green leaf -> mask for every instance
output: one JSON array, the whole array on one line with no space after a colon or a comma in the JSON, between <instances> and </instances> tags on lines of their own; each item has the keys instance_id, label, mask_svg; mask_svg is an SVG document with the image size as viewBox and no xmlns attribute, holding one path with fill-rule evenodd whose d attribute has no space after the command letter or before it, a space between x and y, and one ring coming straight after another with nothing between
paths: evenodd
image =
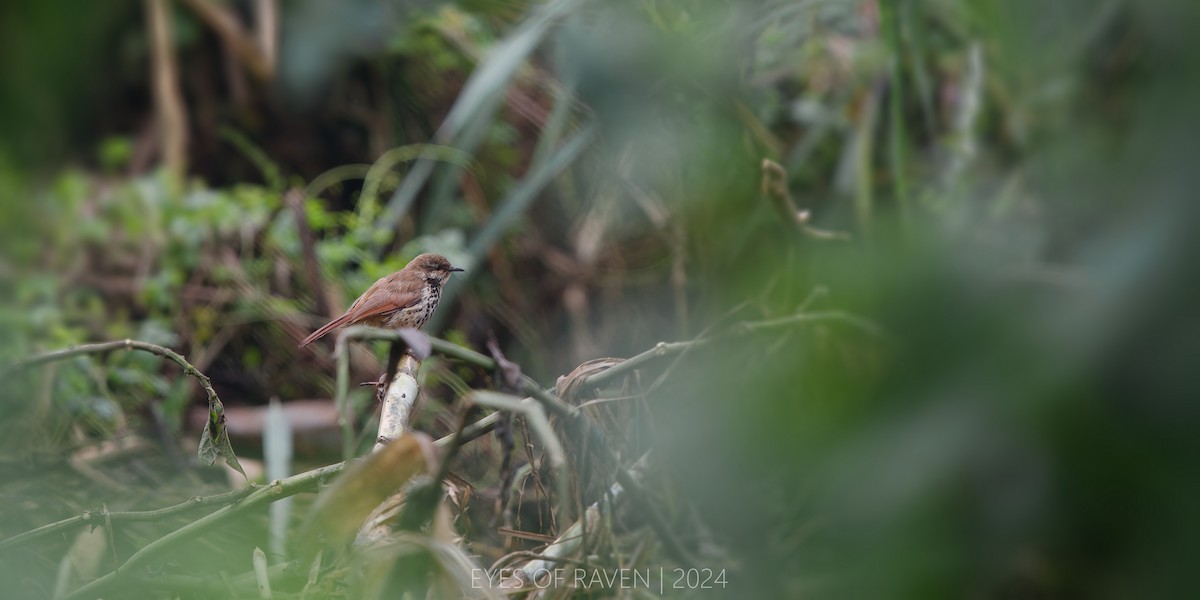
<instances>
[{"instance_id":1,"label":"green leaf","mask_svg":"<svg viewBox=\"0 0 1200 600\"><path fill-rule=\"evenodd\" d=\"M222 403L214 398L210 398L209 418L206 423L198 449L197 456L207 465L213 465L218 457L223 457L227 465L233 468L246 477L246 473L240 464L231 446L226 428L226 423Z\"/></svg>"},{"instance_id":2,"label":"green leaf","mask_svg":"<svg viewBox=\"0 0 1200 600\"><path fill-rule=\"evenodd\" d=\"M99 161L105 170L116 171L125 167L132 157L134 149L133 141L128 136L112 136L102 140L99 145L97 153Z\"/></svg>"}]
</instances>

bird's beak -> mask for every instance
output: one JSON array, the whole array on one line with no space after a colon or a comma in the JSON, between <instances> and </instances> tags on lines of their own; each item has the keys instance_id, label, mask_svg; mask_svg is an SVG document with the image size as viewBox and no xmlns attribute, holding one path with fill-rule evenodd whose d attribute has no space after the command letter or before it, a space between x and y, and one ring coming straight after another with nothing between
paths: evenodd
<instances>
[{"instance_id":1,"label":"bird's beak","mask_svg":"<svg viewBox=\"0 0 1200 600\"><path fill-rule=\"evenodd\" d=\"M466 270L465 269L457 267L451 267L449 272L463 272Z\"/></svg>"}]
</instances>

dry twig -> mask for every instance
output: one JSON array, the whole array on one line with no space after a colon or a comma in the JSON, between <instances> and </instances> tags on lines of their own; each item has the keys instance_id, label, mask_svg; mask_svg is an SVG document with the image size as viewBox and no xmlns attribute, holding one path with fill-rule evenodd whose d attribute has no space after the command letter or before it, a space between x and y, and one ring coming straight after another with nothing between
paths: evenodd
<instances>
[{"instance_id":1,"label":"dry twig","mask_svg":"<svg viewBox=\"0 0 1200 600\"><path fill-rule=\"evenodd\" d=\"M170 25L169 7L166 0L145 0L144 4L152 52L154 92L155 104L158 114L162 156L167 167L179 181L186 172L188 133L186 111L178 81L178 71Z\"/></svg>"},{"instance_id":2,"label":"dry twig","mask_svg":"<svg viewBox=\"0 0 1200 600\"><path fill-rule=\"evenodd\" d=\"M804 234L815 239L842 240L848 240L852 238L849 233L819 229L809 224L811 215L810 211L798 209L787 188L787 174L782 165L769 159L763 159L760 186L761 193L772 201L773 206L785 222L795 227Z\"/></svg>"}]
</instances>

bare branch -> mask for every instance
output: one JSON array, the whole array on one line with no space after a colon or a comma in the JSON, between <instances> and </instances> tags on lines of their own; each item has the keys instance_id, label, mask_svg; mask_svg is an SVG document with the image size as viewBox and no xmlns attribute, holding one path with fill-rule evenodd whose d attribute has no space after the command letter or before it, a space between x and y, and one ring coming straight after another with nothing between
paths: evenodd
<instances>
[{"instance_id":1,"label":"bare branch","mask_svg":"<svg viewBox=\"0 0 1200 600\"><path fill-rule=\"evenodd\" d=\"M830 311L806 312L800 312L775 319L753 322L747 322L739 324L738 329L743 332L750 333L791 326L800 323L824 321L839 321L853 326L871 335L878 337L886 337L886 333L881 326L869 320L843 310L828 310Z\"/></svg>"},{"instance_id":2,"label":"bare branch","mask_svg":"<svg viewBox=\"0 0 1200 600\"><path fill-rule=\"evenodd\" d=\"M182 178L186 172L188 135L186 111L179 85L178 72L171 32L168 0L145 0L144 5L151 43L152 65L154 88L154 101L161 127L161 148L166 166L176 178Z\"/></svg>"},{"instance_id":3,"label":"bare branch","mask_svg":"<svg viewBox=\"0 0 1200 600\"><path fill-rule=\"evenodd\" d=\"M186 5L220 37L259 80L268 81L274 76L274 64L263 51L259 44L245 29L232 12L222 3L211 0L183 0Z\"/></svg>"},{"instance_id":4,"label":"bare branch","mask_svg":"<svg viewBox=\"0 0 1200 600\"><path fill-rule=\"evenodd\" d=\"M409 430L411 417L419 394L419 387L416 377L421 362L406 352L399 360L393 376L387 384L382 405L377 433L376 443L372 451L376 451Z\"/></svg>"},{"instance_id":5,"label":"bare branch","mask_svg":"<svg viewBox=\"0 0 1200 600\"><path fill-rule=\"evenodd\" d=\"M771 200L773 206L785 222L795 227L805 235L818 239L841 240L848 240L852 238L849 233L819 229L809 225L811 215L808 210L799 210L791 196L787 186L787 174L782 165L769 159L763 159L761 170L760 192Z\"/></svg>"},{"instance_id":6,"label":"bare branch","mask_svg":"<svg viewBox=\"0 0 1200 600\"><path fill-rule=\"evenodd\" d=\"M334 355L337 361L335 403L338 414L338 420L343 436L343 458L348 459L352 457L354 440L353 416L348 404L349 382L349 361L348 344L350 340L386 340L395 343L402 342L420 359L429 354L429 338L424 333L414 329L404 329L395 331L359 325L346 328L339 333L335 345Z\"/></svg>"},{"instance_id":7,"label":"bare branch","mask_svg":"<svg viewBox=\"0 0 1200 600\"><path fill-rule=\"evenodd\" d=\"M330 311L325 287L322 283L319 266L315 252L315 240L304 208L305 196L300 190L294 188L287 191L284 196L285 203L293 212L304 264L304 271L307 282L315 296L317 313L326 317L335 316Z\"/></svg>"},{"instance_id":8,"label":"bare branch","mask_svg":"<svg viewBox=\"0 0 1200 600\"><path fill-rule=\"evenodd\" d=\"M279 0L256 0L256 28L258 44L267 65L273 72L277 61L277 57L279 22Z\"/></svg>"}]
</instances>

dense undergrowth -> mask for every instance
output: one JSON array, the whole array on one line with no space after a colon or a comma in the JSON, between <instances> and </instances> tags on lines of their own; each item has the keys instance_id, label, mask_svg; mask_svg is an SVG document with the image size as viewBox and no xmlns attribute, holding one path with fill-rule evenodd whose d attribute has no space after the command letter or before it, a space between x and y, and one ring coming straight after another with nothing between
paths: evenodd
<instances>
[{"instance_id":1,"label":"dense undergrowth","mask_svg":"<svg viewBox=\"0 0 1200 600\"><path fill-rule=\"evenodd\" d=\"M582 541L555 564L569 575L534 593L554 597L659 595L749 597L1173 596L1186 583L1195 519L1196 339L1191 143L1197 130L1196 9L1181 2L878 1L636 2L280 2L275 62L242 50L191 1L136 4L26 5L0 9L3 64L0 158L0 364L87 342L132 339L173 348L209 377L230 416L235 449L261 487L228 496L231 478L193 458L206 401L198 380L151 353L117 351L84 355L0 374L0 570L14 598L92 592L145 598L254 596L253 549L264 548L276 596L374 597L494 594L480 580L529 564L582 518ZM326 409L338 391L332 344L299 351L295 344L373 282L429 250L469 270L451 286L428 332L443 339L419 370L422 404L414 429L445 444L440 454L416 442L345 470L312 471L367 452L374 441L377 407L369 387L349 390L350 423ZM447 497L410 487L412 509L386 541L346 548L329 516L401 485L390 478L427 458ZM330 430L298 443L290 473L263 475L265 409L271 398L299 407L309 400ZM172 128L155 77L154 6L167 6L183 128ZM535 416L506 416L447 454L458 428L489 417L481 389L525 396L537 388L549 427ZM367 341L347 355L348 381L372 381L382 373L389 345ZM252 40L266 2L218 2ZM105 514L160 509L199 495L214 501L161 516L111 518ZM89 519L31 539L14 536L83 513ZM574 571L648 577L582 586ZM555 398L583 409L586 425L553 408ZM297 494L281 521L273 497ZM264 419L248 432L235 414Z\"/></svg>"}]
</instances>

